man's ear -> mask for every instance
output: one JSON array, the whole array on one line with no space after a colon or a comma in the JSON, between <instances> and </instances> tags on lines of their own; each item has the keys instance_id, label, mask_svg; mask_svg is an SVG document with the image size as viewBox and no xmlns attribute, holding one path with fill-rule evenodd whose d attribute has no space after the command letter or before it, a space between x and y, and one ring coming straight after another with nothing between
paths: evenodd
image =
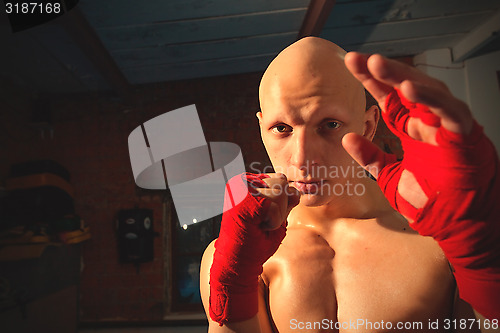
<instances>
[{"instance_id":1,"label":"man's ear","mask_svg":"<svg viewBox=\"0 0 500 333\"><path fill-rule=\"evenodd\" d=\"M262 112L260 111L256 113L256 117L257 117L259 121L259 125L261 124L262 120Z\"/></svg>"},{"instance_id":2,"label":"man's ear","mask_svg":"<svg viewBox=\"0 0 500 333\"><path fill-rule=\"evenodd\" d=\"M376 132L378 122L380 118L380 110L378 106L376 105L372 105L369 109L365 111L364 118L364 123L363 136L364 136L371 141L372 141L374 136Z\"/></svg>"}]
</instances>

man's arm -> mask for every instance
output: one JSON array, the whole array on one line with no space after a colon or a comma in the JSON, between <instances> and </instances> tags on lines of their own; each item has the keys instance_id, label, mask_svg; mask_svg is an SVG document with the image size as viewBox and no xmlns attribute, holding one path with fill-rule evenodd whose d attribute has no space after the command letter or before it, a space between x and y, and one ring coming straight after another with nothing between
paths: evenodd
<instances>
[{"instance_id":1,"label":"man's arm","mask_svg":"<svg viewBox=\"0 0 500 333\"><path fill-rule=\"evenodd\" d=\"M259 288L259 308L256 316L248 320L240 322L227 323L226 325L221 326L210 318L209 311L209 296L210 292L209 277L210 268L213 261L213 254L215 250L214 244L215 239L206 249L202 258L200 272L200 291L203 304L209 323L209 333L216 333L232 332L245 333L272 333L271 323L267 311L267 307L263 291L263 286Z\"/></svg>"},{"instance_id":2,"label":"man's arm","mask_svg":"<svg viewBox=\"0 0 500 333\"><path fill-rule=\"evenodd\" d=\"M221 332L227 332L234 328L239 332L255 332L260 326L258 318L262 307L262 291L259 287L264 264L277 250L286 234L287 217L292 208L299 203L299 191L289 187L285 174L254 174L246 173L231 178L227 184L224 202L224 206L219 237L207 250L204 256L203 271L201 278L205 305L209 319L221 327L226 326ZM220 331L214 327L214 331Z\"/></svg>"},{"instance_id":3,"label":"man's arm","mask_svg":"<svg viewBox=\"0 0 500 333\"><path fill-rule=\"evenodd\" d=\"M377 178L378 183L392 206L408 219L412 227L424 236L432 236L439 244L453 267L460 297L472 305L475 310L488 318L497 320L500 316L500 207L498 199L500 195L500 165L495 148L474 119L467 105L453 96L442 82L428 76L414 68L378 55L369 56L356 53L346 54L346 65L351 72L379 102L385 123L401 140L405 155L402 161L398 162L358 135L351 133L344 137L343 144L348 153Z\"/></svg>"}]
</instances>

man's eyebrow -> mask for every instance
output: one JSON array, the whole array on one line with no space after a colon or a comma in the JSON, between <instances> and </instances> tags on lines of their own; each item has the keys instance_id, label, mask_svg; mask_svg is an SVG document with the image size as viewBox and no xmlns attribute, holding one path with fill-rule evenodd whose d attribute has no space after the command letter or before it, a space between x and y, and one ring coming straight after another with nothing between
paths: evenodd
<instances>
[{"instance_id":1,"label":"man's eyebrow","mask_svg":"<svg viewBox=\"0 0 500 333\"><path fill-rule=\"evenodd\" d=\"M318 123L318 124L325 123L331 121L335 121L343 123L347 120L345 119L341 119L341 117L333 116L329 116L321 119Z\"/></svg>"},{"instance_id":2,"label":"man's eyebrow","mask_svg":"<svg viewBox=\"0 0 500 333\"><path fill-rule=\"evenodd\" d=\"M269 115L266 117L265 117L263 112L263 121L264 119L266 123L271 123L275 124L282 123L294 123L293 118L291 115L284 113L286 112L281 113L277 112L279 113L274 113L273 115Z\"/></svg>"}]
</instances>

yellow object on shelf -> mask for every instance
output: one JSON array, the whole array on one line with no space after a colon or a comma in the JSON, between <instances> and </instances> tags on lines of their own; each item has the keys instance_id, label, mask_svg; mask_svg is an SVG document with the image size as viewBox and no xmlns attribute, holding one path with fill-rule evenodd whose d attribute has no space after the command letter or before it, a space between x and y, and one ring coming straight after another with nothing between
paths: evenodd
<instances>
[{"instance_id":1,"label":"yellow object on shelf","mask_svg":"<svg viewBox=\"0 0 500 333\"><path fill-rule=\"evenodd\" d=\"M0 261L13 261L29 259L39 258L43 253L47 247L52 246L62 246L58 243L43 243L41 244L30 244L8 245L0 247Z\"/></svg>"},{"instance_id":2,"label":"yellow object on shelf","mask_svg":"<svg viewBox=\"0 0 500 333\"><path fill-rule=\"evenodd\" d=\"M82 242L91 238L90 230L89 227L84 227L82 228L77 230L64 232L60 232L59 234L59 238L63 243L68 244L74 244Z\"/></svg>"}]
</instances>

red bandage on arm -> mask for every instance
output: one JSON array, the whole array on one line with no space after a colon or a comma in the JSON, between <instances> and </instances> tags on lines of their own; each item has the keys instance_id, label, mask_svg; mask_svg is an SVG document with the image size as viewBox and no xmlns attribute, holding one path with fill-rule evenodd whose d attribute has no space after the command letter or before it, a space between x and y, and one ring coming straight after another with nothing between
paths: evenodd
<instances>
[{"instance_id":1,"label":"red bandage on arm","mask_svg":"<svg viewBox=\"0 0 500 333\"><path fill-rule=\"evenodd\" d=\"M212 265L210 271L210 285L209 312L211 319L222 325L227 322L236 322L250 319L258 313L258 280L261 273L263 264L274 254L286 234L286 221L277 230L269 231L264 231L261 227L271 201L260 196L253 186L260 187L268 186L261 179L269 177L263 174L257 175L247 173L233 178L227 183L224 204L224 210L219 237L215 243L215 250ZM232 197L245 197L242 201L232 208Z\"/></svg>"},{"instance_id":2,"label":"red bandage on arm","mask_svg":"<svg viewBox=\"0 0 500 333\"><path fill-rule=\"evenodd\" d=\"M435 116L425 106L408 102L397 90L390 93L386 100L386 110L383 114L386 124L401 140L405 156L403 161L390 164L382 169L377 180L392 206L404 215L414 220L411 226L422 235L431 236L437 241L453 267L456 280L461 298L468 302L477 311L486 317L492 319L500 317L500 165L495 148L489 139L485 136L481 127L475 122L471 133L467 136L453 133L440 126ZM414 208L399 195L397 190L402 171L406 170L412 172L429 199L426 205L421 209ZM410 138L407 134L407 124L410 116L421 118L423 122L432 126L439 127L436 138L438 146L431 145Z\"/></svg>"}]
</instances>

